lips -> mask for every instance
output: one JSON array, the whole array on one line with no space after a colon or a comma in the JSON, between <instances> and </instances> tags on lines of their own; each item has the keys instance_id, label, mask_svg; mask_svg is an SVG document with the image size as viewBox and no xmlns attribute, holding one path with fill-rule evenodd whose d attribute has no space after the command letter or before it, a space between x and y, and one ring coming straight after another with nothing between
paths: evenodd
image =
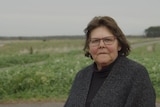
<instances>
[{"instance_id":1,"label":"lips","mask_svg":"<svg viewBox=\"0 0 160 107\"><path fill-rule=\"evenodd\" d=\"M97 54L109 54L106 52L100 52Z\"/></svg>"}]
</instances>

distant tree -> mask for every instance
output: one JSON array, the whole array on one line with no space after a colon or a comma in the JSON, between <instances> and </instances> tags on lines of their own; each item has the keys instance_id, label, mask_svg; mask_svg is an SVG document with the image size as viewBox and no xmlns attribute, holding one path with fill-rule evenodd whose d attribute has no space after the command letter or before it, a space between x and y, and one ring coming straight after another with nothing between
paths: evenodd
<instances>
[{"instance_id":1,"label":"distant tree","mask_svg":"<svg viewBox=\"0 0 160 107\"><path fill-rule=\"evenodd\" d=\"M150 27L146 29L145 28L145 33L147 37L160 37L160 26L152 26Z\"/></svg>"}]
</instances>

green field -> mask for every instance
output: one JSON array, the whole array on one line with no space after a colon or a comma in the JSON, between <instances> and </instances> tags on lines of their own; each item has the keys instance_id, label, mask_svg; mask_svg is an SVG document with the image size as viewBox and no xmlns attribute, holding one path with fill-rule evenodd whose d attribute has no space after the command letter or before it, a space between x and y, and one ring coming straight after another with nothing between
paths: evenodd
<instances>
[{"instance_id":1,"label":"green field","mask_svg":"<svg viewBox=\"0 0 160 107\"><path fill-rule=\"evenodd\" d=\"M93 62L91 59L84 57L83 47L84 43L84 39L56 39L54 40L49 40L45 41L41 40L23 40L5 41L0 41L1 44L5 42L3 45L0 45L0 102L8 101L25 100L55 100L64 101L68 95L69 90L75 75L79 70ZM160 43L156 42L158 43L151 45L153 47L152 51L148 49L149 45L148 45L133 49L131 53L128 57L141 63L148 69L150 77L156 91L157 97L158 102L160 98L160 54L159 56L160 48ZM155 39L141 38L127 38L131 44L154 40Z\"/></svg>"}]
</instances>

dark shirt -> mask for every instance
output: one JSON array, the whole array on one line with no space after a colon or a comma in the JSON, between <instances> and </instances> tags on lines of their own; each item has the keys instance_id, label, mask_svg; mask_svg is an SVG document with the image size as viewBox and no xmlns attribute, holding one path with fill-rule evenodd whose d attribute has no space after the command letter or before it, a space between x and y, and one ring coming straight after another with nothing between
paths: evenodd
<instances>
[{"instance_id":1,"label":"dark shirt","mask_svg":"<svg viewBox=\"0 0 160 107\"><path fill-rule=\"evenodd\" d=\"M103 68L101 69L103 70L98 71L97 68L96 64L94 64L92 78L89 90L87 97L86 104L85 105L86 107L90 107L90 105L92 101L92 100L96 94L103 83L109 74L111 70L113 65L115 64L113 63L111 64L110 65Z\"/></svg>"}]
</instances>

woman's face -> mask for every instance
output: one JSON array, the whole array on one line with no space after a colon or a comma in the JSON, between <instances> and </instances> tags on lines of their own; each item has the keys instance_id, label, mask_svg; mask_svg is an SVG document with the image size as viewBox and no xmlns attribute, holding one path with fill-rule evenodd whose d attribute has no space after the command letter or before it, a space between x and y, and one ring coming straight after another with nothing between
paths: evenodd
<instances>
[{"instance_id":1,"label":"woman's face","mask_svg":"<svg viewBox=\"0 0 160 107\"><path fill-rule=\"evenodd\" d=\"M121 48L118 43L118 41L114 35L110 32L108 28L102 26L100 27L99 27L93 30L90 35L89 49L89 53L90 53L93 59L96 63L97 64L97 68L100 70L105 66L107 66L112 63L116 59L118 55L118 51L122 50L121 49Z\"/></svg>"}]
</instances>

